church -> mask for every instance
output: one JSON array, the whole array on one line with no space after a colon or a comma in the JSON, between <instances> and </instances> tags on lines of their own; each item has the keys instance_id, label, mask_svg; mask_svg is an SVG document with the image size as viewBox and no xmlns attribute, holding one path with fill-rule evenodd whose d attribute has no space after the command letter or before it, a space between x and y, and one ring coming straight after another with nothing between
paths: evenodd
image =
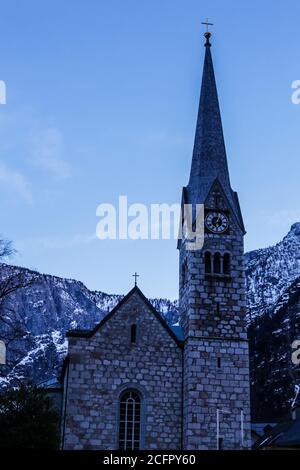
<instances>
[{"instance_id":1,"label":"church","mask_svg":"<svg viewBox=\"0 0 300 470\"><path fill-rule=\"evenodd\" d=\"M204 244L201 250L187 250L185 238L178 241L179 259L179 325L169 326L136 285L93 330L76 330L68 332L68 355L64 365L61 378L64 387L61 430L61 448L67 450L156 450L237 450L250 448L250 395L248 345L245 317L246 311L243 237L245 230L237 193L231 187L211 51L211 33L205 32L205 53L200 100L189 183L183 188L182 204L203 205L205 226Z\"/></svg>"}]
</instances>

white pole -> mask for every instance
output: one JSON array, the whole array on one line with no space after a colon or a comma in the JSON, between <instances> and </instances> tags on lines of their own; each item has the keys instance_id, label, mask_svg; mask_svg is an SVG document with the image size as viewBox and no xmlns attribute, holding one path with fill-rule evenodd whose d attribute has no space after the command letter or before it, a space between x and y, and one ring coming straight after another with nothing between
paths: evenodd
<instances>
[{"instance_id":1,"label":"white pole","mask_svg":"<svg viewBox=\"0 0 300 470\"><path fill-rule=\"evenodd\" d=\"M217 450L219 450L219 437L220 429L219 414L219 410L217 407Z\"/></svg>"},{"instance_id":2,"label":"white pole","mask_svg":"<svg viewBox=\"0 0 300 470\"><path fill-rule=\"evenodd\" d=\"M242 409L241 411L241 445L243 449L244 446L244 413Z\"/></svg>"}]
</instances>

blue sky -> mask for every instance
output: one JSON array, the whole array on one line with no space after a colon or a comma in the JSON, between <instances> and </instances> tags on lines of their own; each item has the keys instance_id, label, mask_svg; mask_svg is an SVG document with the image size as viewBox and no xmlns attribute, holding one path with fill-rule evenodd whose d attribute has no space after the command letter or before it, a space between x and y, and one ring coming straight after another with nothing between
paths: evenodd
<instances>
[{"instance_id":1,"label":"blue sky","mask_svg":"<svg viewBox=\"0 0 300 470\"><path fill-rule=\"evenodd\" d=\"M292 82L300 78L299 24L300 4L295 0L282 2L260 1L132 0L53 0L0 2L0 77L7 85L7 104L0 107L0 195L1 233L15 241L19 253L14 262L48 273L79 279L90 288L117 293L126 293L133 285L132 273L137 270L141 275L139 283L146 295L177 298L178 258L175 241L95 241L96 207L101 203L116 203L119 195L127 194L129 203L174 203L180 201L182 187L188 181L200 87L204 49L201 22L208 17L214 22L213 54L224 128L232 185L238 191L248 234L245 240L246 250L269 246L284 236L293 222L300 221L299 142L300 107L291 103Z\"/></svg>"}]
</instances>

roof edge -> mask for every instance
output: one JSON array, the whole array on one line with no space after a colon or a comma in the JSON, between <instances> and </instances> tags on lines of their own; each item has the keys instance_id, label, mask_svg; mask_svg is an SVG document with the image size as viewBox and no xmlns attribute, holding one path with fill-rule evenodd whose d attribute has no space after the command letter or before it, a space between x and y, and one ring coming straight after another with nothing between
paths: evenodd
<instances>
[{"instance_id":1,"label":"roof edge","mask_svg":"<svg viewBox=\"0 0 300 470\"><path fill-rule=\"evenodd\" d=\"M130 290L112 310L91 330L71 330L66 333L66 337L85 338L91 338L119 309L134 293L138 294L158 320L172 338L177 344L178 346L182 348L183 344L177 337L168 324L157 310L153 306L147 298L141 291L138 286L134 286L134 288Z\"/></svg>"}]
</instances>

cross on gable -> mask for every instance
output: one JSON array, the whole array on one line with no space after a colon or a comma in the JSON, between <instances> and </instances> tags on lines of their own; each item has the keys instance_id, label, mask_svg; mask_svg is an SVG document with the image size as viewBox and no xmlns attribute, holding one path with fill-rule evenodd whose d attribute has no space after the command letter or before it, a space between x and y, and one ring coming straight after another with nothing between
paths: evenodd
<instances>
[{"instance_id":1,"label":"cross on gable","mask_svg":"<svg viewBox=\"0 0 300 470\"><path fill-rule=\"evenodd\" d=\"M137 278L140 277L136 272L131 276L135 278L135 286L137 286Z\"/></svg>"}]
</instances>

